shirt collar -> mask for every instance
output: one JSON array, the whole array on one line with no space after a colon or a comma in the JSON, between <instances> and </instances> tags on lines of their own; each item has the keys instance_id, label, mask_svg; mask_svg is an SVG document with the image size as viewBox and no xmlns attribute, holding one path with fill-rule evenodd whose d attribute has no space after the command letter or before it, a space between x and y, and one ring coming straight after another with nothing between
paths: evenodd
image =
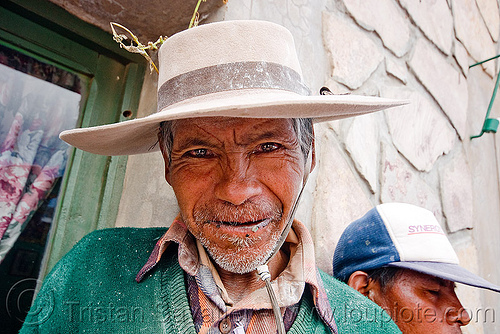
<instances>
[{"instance_id":1,"label":"shirt collar","mask_svg":"<svg viewBox=\"0 0 500 334\"><path fill-rule=\"evenodd\" d=\"M163 254L170 244L174 242L178 244L178 259L182 269L192 276L195 276L199 266L199 259L195 239L178 216L173 222L166 232L157 242L145 264L138 273L136 277L136 282L141 282L147 273L151 271L159 262Z\"/></svg>"}]
</instances>

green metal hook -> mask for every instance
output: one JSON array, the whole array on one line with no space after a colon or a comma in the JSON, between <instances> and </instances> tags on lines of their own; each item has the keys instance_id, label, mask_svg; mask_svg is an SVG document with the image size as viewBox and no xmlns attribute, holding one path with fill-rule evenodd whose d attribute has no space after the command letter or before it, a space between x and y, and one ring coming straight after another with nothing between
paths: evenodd
<instances>
[{"instance_id":1,"label":"green metal hook","mask_svg":"<svg viewBox=\"0 0 500 334\"><path fill-rule=\"evenodd\" d=\"M489 115L493 106L494 101L497 93L500 82L500 71L497 75L496 83L493 92L487 111L481 132L479 135L469 137L471 140L475 138L481 137L485 133L496 133L499 125L499 120L494 118L489 118ZM497 55L488 59L469 66L469 68L482 64L486 62L500 57L500 55Z\"/></svg>"}]
</instances>

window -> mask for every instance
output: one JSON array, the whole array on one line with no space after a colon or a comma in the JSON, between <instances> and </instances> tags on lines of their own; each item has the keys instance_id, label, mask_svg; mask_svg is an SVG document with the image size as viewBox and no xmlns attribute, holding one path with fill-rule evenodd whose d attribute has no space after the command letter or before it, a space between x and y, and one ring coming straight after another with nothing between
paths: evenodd
<instances>
[{"instance_id":1,"label":"window","mask_svg":"<svg viewBox=\"0 0 500 334\"><path fill-rule=\"evenodd\" d=\"M6 333L17 333L29 308L35 287L61 257L85 234L98 228L113 227L121 193L126 157L103 157L70 148L57 138L60 131L77 126L85 127L115 122L127 119L124 115L135 114L146 64L141 58L121 50L108 34L77 19L53 4L38 0L11 0L0 3L0 186L0 237L0 282L0 316Z\"/></svg>"}]
</instances>

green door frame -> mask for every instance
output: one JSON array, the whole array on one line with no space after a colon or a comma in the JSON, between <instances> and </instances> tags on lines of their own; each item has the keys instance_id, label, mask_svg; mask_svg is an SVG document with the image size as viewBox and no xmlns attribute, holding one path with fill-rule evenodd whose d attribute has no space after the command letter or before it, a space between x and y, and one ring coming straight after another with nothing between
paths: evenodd
<instances>
[{"instance_id":1,"label":"green door frame","mask_svg":"<svg viewBox=\"0 0 500 334\"><path fill-rule=\"evenodd\" d=\"M113 41L111 35L78 19L61 8L45 0L3 0L0 4L0 43L35 58L89 78L87 92L83 93L79 127L86 127L117 122L135 117L137 109L145 71L147 65L142 57L124 51ZM127 156L113 157L99 156L78 150L72 149L63 179L56 212L52 225L40 273L40 279L44 277L61 257L82 237L93 230L114 226L121 194L127 160ZM127 118L123 116L123 111L131 111L132 115Z\"/></svg>"}]
</instances>

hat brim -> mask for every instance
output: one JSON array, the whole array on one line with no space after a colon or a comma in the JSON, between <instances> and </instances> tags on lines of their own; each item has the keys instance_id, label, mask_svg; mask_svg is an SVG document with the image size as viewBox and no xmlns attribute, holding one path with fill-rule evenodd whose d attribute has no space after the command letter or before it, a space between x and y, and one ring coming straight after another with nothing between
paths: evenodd
<instances>
[{"instance_id":1,"label":"hat brim","mask_svg":"<svg viewBox=\"0 0 500 334\"><path fill-rule=\"evenodd\" d=\"M406 101L366 96L346 95L335 95L305 96L286 91L265 89L251 89L245 90L222 92L189 99L166 108L149 116L117 123L93 127L62 131L60 138L71 145L88 152L103 155L127 155L145 153L157 150L157 132L160 122L164 121L198 117L215 117L222 116L229 117L264 118L313 118L314 122L330 121L360 115L406 104Z\"/></svg>"},{"instance_id":2,"label":"hat brim","mask_svg":"<svg viewBox=\"0 0 500 334\"><path fill-rule=\"evenodd\" d=\"M393 262L386 265L386 267L393 267L409 269L422 273L434 276L451 281L460 283L475 287L488 289L496 292L500 292L500 286L495 285L479 276L476 275L464 268L456 264L436 262L431 262L417 261L413 262L409 261L410 262Z\"/></svg>"}]
</instances>

